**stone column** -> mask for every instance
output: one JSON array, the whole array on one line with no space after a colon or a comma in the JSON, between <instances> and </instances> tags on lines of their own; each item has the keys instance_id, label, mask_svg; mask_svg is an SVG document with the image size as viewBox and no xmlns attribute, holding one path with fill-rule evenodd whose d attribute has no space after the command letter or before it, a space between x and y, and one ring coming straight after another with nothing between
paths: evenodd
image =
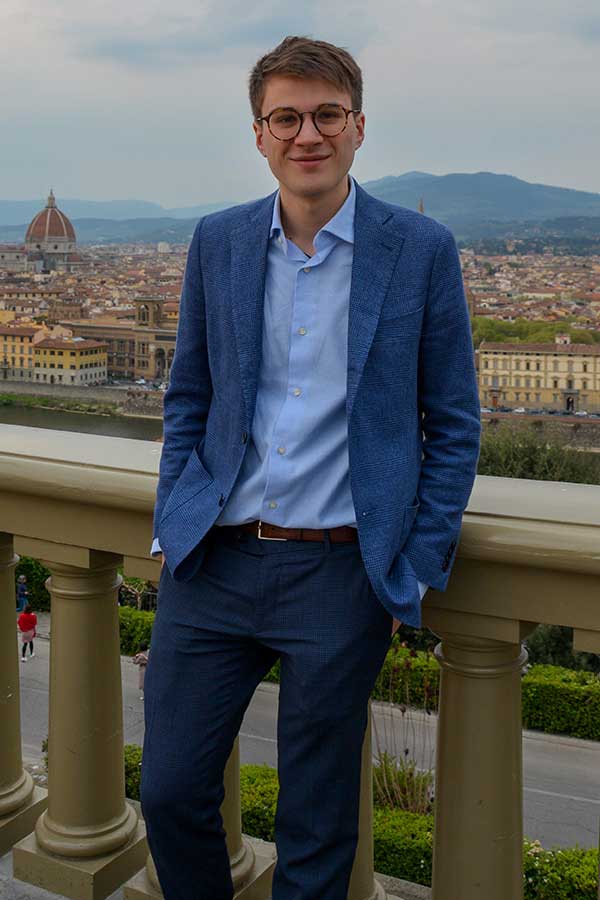
<instances>
[{"instance_id":1,"label":"stone column","mask_svg":"<svg viewBox=\"0 0 600 900\"><path fill-rule=\"evenodd\" d=\"M227 845L236 900L266 900L270 897L273 871L275 866L275 854L274 845L252 839L242 834L241 820L240 772L239 739L236 740L224 772L224 784L225 794L221 810L226 835ZM125 900L157 900L163 896L159 884L156 869L150 854L147 859L145 869L127 883L124 893Z\"/></svg>"},{"instance_id":2,"label":"stone column","mask_svg":"<svg viewBox=\"0 0 600 900\"><path fill-rule=\"evenodd\" d=\"M117 592L121 580L117 572L118 556L90 551L88 569L51 561L46 563L52 572L47 584L52 598L52 631L50 665L50 704L48 760L48 808L36 824L35 833L14 849L14 877L77 900L97 900L110 894L143 864L147 851L145 832L134 809L125 802L121 681Z\"/></svg>"},{"instance_id":3,"label":"stone column","mask_svg":"<svg viewBox=\"0 0 600 900\"><path fill-rule=\"evenodd\" d=\"M4 855L14 844L32 830L36 820L46 806L46 791L34 786L31 775L23 769L21 749L19 667L16 631L15 570L18 558L13 551L13 538L10 534L0 533L0 761L0 856Z\"/></svg>"},{"instance_id":4,"label":"stone column","mask_svg":"<svg viewBox=\"0 0 600 900\"><path fill-rule=\"evenodd\" d=\"M443 633L435 654L441 666L440 707L437 736L436 773L436 798L432 900L520 900L522 896L522 774L521 669L528 657L520 645Z\"/></svg>"},{"instance_id":5,"label":"stone column","mask_svg":"<svg viewBox=\"0 0 600 900\"><path fill-rule=\"evenodd\" d=\"M380 883L375 880L374 875L373 818L373 791L371 705L369 702L369 711L367 727L363 744L359 816L359 837L348 892L348 900L384 900L387 896L386 892Z\"/></svg>"}]
</instances>

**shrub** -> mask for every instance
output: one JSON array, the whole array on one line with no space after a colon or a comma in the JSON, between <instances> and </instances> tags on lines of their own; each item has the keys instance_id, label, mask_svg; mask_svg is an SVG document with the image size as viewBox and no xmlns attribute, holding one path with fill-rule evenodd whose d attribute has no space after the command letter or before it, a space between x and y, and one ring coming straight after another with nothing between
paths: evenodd
<instances>
[{"instance_id":1,"label":"shrub","mask_svg":"<svg viewBox=\"0 0 600 900\"><path fill-rule=\"evenodd\" d=\"M589 454L583 454L557 444L548 442L533 429L521 426L515 427L502 424L486 428L482 436L478 468L478 474L530 479L592 484L600 484L600 461Z\"/></svg>"},{"instance_id":2,"label":"shrub","mask_svg":"<svg viewBox=\"0 0 600 900\"><path fill-rule=\"evenodd\" d=\"M439 683L439 665L431 653L417 651L403 646L399 641L393 640L371 695L373 699L429 710L437 709Z\"/></svg>"},{"instance_id":3,"label":"shrub","mask_svg":"<svg viewBox=\"0 0 600 900\"><path fill-rule=\"evenodd\" d=\"M127 744L124 748L125 786L126 797L139 801L140 797L141 763L142 759L142 748L136 745Z\"/></svg>"},{"instance_id":4,"label":"shrub","mask_svg":"<svg viewBox=\"0 0 600 900\"><path fill-rule=\"evenodd\" d=\"M152 627L154 619L154 614L150 612L137 610L131 607L121 607L119 611L120 633L120 641L121 653L125 655L132 655L138 652L140 643L143 641L150 645L151 641Z\"/></svg>"},{"instance_id":5,"label":"shrub","mask_svg":"<svg viewBox=\"0 0 600 900\"><path fill-rule=\"evenodd\" d=\"M522 680L522 709L524 726L554 734L567 734L574 737L600 741L600 679L593 673L566 669L553 666L534 666Z\"/></svg>"},{"instance_id":6,"label":"shrub","mask_svg":"<svg viewBox=\"0 0 600 900\"><path fill-rule=\"evenodd\" d=\"M431 813L433 809L433 796L434 774L432 770L419 771L415 761L407 757L408 747L405 752L397 755L383 751L378 752L377 762L373 767L373 793L375 805L382 808L398 809L423 815Z\"/></svg>"},{"instance_id":7,"label":"shrub","mask_svg":"<svg viewBox=\"0 0 600 900\"><path fill-rule=\"evenodd\" d=\"M573 669L600 672L600 655L581 652L573 653L573 629L569 627L545 625L543 624L536 627L526 641L529 658L529 662L533 665L552 665Z\"/></svg>"},{"instance_id":8,"label":"shrub","mask_svg":"<svg viewBox=\"0 0 600 900\"><path fill-rule=\"evenodd\" d=\"M524 846L524 900L598 900L598 851L580 848L545 850L538 841L531 842L526 840Z\"/></svg>"}]
</instances>

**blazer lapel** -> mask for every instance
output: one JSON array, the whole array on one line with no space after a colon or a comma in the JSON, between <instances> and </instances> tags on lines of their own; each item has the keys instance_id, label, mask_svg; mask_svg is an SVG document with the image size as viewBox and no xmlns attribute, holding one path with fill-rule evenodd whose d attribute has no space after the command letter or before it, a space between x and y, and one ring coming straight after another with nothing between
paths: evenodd
<instances>
[{"instance_id":1,"label":"blazer lapel","mask_svg":"<svg viewBox=\"0 0 600 900\"><path fill-rule=\"evenodd\" d=\"M377 326L382 305L388 290L393 272L397 264L404 238L385 224L394 216L386 206L371 197L357 185L354 250L349 307L348 338L347 405L348 419L351 415L358 387Z\"/></svg>"},{"instance_id":2,"label":"blazer lapel","mask_svg":"<svg viewBox=\"0 0 600 900\"><path fill-rule=\"evenodd\" d=\"M231 309L244 399L249 425L254 414L259 366L261 361L265 279L269 236L275 193L263 200L254 215L248 215L244 222L231 232Z\"/></svg>"}]
</instances>

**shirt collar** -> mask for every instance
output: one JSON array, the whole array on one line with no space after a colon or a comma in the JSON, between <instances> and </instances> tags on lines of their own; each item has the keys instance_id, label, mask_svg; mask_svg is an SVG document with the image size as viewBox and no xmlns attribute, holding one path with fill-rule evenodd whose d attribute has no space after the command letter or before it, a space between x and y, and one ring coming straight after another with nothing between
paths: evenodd
<instances>
[{"instance_id":1,"label":"shirt collar","mask_svg":"<svg viewBox=\"0 0 600 900\"><path fill-rule=\"evenodd\" d=\"M325 232L349 243L354 244L354 225L356 201L356 188L354 179L350 176L350 191L343 205L331 219L319 231L315 237L315 244L320 234ZM280 234L285 237L280 214L280 194L278 190L274 204L270 234L270 238Z\"/></svg>"}]
</instances>

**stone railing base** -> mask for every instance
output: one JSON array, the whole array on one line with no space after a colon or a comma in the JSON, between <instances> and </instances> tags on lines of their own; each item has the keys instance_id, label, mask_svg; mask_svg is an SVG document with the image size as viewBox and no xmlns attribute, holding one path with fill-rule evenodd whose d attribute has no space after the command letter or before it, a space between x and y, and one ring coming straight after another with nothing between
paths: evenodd
<instances>
[{"instance_id":1,"label":"stone railing base","mask_svg":"<svg viewBox=\"0 0 600 900\"><path fill-rule=\"evenodd\" d=\"M13 847L13 874L15 878L72 900L104 900L126 881L133 873L144 865L148 852L145 825L140 819L133 837L125 846L114 852L97 858L64 858L49 854L39 847L34 832Z\"/></svg>"},{"instance_id":2,"label":"stone railing base","mask_svg":"<svg viewBox=\"0 0 600 900\"><path fill-rule=\"evenodd\" d=\"M267 842L250 838L244 835L244 841L251 846L254 854L254 864L245 882L235 893L235 900L268 900L271 894L272 877L276 859L275 845ZM128 881L124 888L124 900L162 900L163 895L150 880L146 867Z\"/></svg>"},{"instance_id":3,"label":"stone railing base","mask_svg":"<svg viewBox=\"0 0 600 900\"><path fill-rule=\"evenodd\" d=\"M14 845L18 841L33 831L37 820L47 807L47 790L34 785L32 796L25 806L21 807L10 814L0 818L0 857L8 852Z\"/></svg>"}]
</instances>

